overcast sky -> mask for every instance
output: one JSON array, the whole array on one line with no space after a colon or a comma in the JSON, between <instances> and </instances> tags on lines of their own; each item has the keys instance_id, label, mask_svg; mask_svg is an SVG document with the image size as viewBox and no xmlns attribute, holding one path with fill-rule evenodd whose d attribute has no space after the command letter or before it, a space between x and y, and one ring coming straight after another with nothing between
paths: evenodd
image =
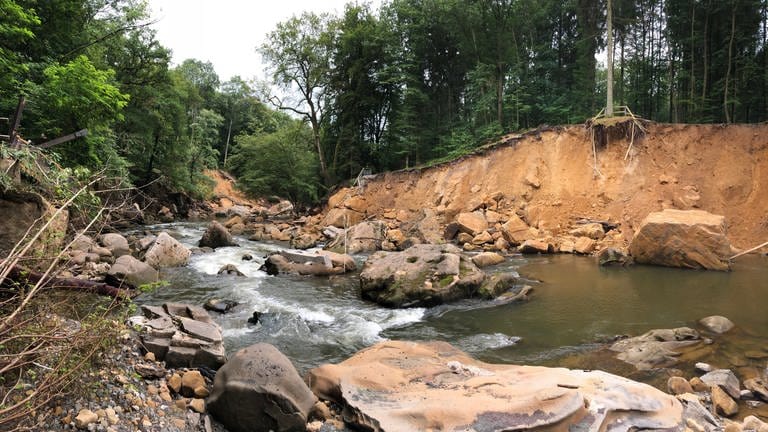
<instances>
[{"instance_id":1,"label":"overcast sky","mask_svg":"<svg viewBox=\"0 0 768 432\"><path fill-rule=\"evenodd\" d=\"M328 12L339 15L343 12L344 6L349 0L149 0L153 18L158 21L154 26L157 30L157 39L165 46L173 50L173 64L178 64L189 58L212 62L222 83L237 74L246 79L255 77L264 78L263 67L255 48L263 42L266 34L274 29L276 24L304 11L320 12Z\"/></svg>"}]
</instances>

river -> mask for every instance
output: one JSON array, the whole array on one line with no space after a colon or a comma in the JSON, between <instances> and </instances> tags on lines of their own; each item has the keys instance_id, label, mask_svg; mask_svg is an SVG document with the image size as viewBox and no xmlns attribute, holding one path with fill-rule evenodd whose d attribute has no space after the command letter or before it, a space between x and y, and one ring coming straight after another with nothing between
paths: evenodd
<instances>
[{"instance_id":1,"label":"river","mask_svg":"<svg viewBox=\"0 0 768 432\"><path fill-rule=\"evenodd\" d=\"M510 256L505 263L486 271L515 271L522 275L521 282L534 287L530 301L503 305L491 301L469 300L437 307L391 310L360 299L357 274L324 278L289 276L269 276L258 270L268 252L280 250L283 246L237 238L242 247L220 248L209 254L193 255L187 267L163 270L162 276L170 285L136 298L137 303L157 304L170 301L203 304L207 299L216 298L238 301L239 305L226 315L212 314L222 327L228 354L256 342L267 342L276 346L293 361L300 372L327 362L339 362L361 349L384 339L433 340L447 341L483 360L500 363L537 364L603 369L631 376L629 368L605 356L594 356L615 335L638 335L651 329L684 326L695 327L698 319L715 314L727 316L737 324L738 342L730 343L731 348L710 360L725 364L734 351L765 347L768 331L768 258L752 256L741 259L730 273L640 266L625 268L599 268L593 259L569 255L527 257ZM178 223L149 227L153 231L166 230L188 247L195 247L204 230L203 224ZM218 269L226 264L235 264L245 276L216 275ZM253 325L247 322L255 310L262 313L260 323ZM253 261L242 261L243 254L253 255ZM361 264L366 257L358 255L357 260Z\"/></svg>"}]
</instances>

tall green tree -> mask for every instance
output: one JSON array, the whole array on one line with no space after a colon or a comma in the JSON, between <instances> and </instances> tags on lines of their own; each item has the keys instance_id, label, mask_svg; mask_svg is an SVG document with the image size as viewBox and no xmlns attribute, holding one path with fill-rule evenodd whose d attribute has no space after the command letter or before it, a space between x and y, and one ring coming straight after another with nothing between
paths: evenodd
<instances>
[{"instance_id":1,"label":"tall green tree","mask_svg":"<svg viewBox=\"0 0 768 432\"><path fill-rule=\"evenodd\" d=\"M268 34L266 42L259 48L259 52L269 64L272 77L275 83L288 93L288 97L281 98L274 94L269 99L278 109L290 111L300 116L310 124L312 130L314 147L316 152L322 176L327 187L333 181L328 166L327 158L322 145L322 125L325 120L327 102L326 98L332 66L331 62L333 47L335 20L328 14L316 14L306 12L299 16L278 24L276 29Z\"/></svg>"}]
</instances>

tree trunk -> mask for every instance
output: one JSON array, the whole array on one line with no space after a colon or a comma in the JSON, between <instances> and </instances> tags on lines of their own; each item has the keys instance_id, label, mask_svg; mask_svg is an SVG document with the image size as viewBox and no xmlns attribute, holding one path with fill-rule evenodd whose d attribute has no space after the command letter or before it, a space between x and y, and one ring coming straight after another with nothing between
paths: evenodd
<instances>
[{"instance_id":1,"label":"tree trunk","mask_svg":"<svg viewBox=\"0 0 768 432\"><path fill-rule=\"evenodd\" d=\"M728 52L727 69L726 72L723 105L725 120L727 124L731 123L731 118L729 110L729 104L728 100L730 80L733 58L733 47L735 36L736 6L732 3L731 30Z\"/></svg>"},{"instance_id":2,"label":"tree trunk","mask_svg":"<svg viewBox=\"0 0 768 432\"><path fill-rule=\"evenodd\" d=\"M103 283L73 278L49 278L43 282L43 286L48 288L61 289L90 292L122 299L129 299L134 297L141 293L139 290L129 290L119 288ZM33 285L39 282L43 277L42 273L16 267L13 267L10 271L6 279L20 284Z\"/></svg>"},{"instance_id":3,"label":"tree trunk","mask_svg":"<svg viewBox=\"0 0 768 432\"><path fill-rule=\"evenodd\" d=\"M608 0L607 3L607 75L607 95L605 116L609 117L613 116L613 47L613 39L612 8L612 1Z\"/></svg>"}]
</instances>

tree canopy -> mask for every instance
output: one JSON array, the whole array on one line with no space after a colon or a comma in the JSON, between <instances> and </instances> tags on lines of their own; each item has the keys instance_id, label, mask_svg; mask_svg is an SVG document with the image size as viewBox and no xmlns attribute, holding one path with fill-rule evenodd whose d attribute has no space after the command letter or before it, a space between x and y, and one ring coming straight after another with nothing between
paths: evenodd
<instances>
[{"instance_id":1,"label":"tree canopy","mask_svg":"<svg viewBox=\"0 0 768 432\"><path fill-rule=\"evenodd\" d=\"M144 0L0 0L0 116L10 116L20 95L28 97L21 134L35 144L87 127L89 136L52 148L64 165L114 169L136 186L160 181L170 188L200 194L205 191L204 168L228 167L237 172L251 192L280 191L298 202L314 199L339 182L355 177L365 167L378 171L397 169L458 156L502 134L548 124L579 123L596 114L605 99L607 66L601 59L607 43L607 0L385 0L377 10L365 2L350 2L338 16L306 12L276 25L257 48L265 61L270 80L259 84L236 76L223 82L209 62L189 58L174 67L170 50L157 41ZM671 122L760 122L768 120L768 0L612 0L613 72L614 101L647 119Z\"/></svg>"}]
</instances>

